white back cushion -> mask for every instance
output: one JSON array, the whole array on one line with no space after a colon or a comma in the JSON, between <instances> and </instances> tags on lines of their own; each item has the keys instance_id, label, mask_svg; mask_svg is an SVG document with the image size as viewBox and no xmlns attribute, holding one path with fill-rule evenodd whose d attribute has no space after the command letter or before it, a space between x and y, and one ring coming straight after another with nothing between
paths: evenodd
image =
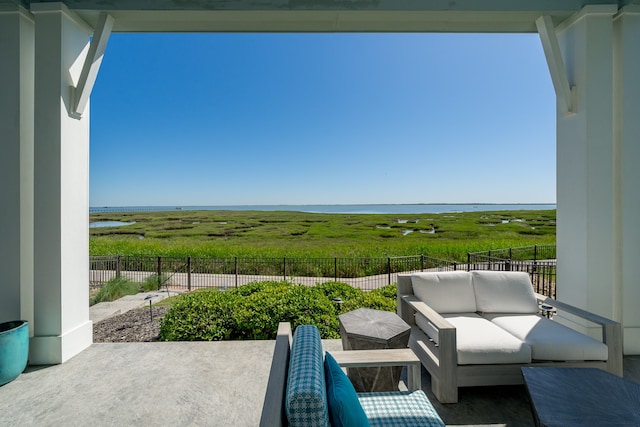
<instances>
[{"instance_id":1,"label":"white back cushion","mask_svg":"<svg viewBox=\"0 0 640 427\"><path fill-rule=\"evenodd\" d=\"M470 273L463 271L455 271L453 272L436 272L416 273L411 276L413 290L415 295L422 301L439 313L467 313L476 311L476 300Z\"/></svg>"},{"instance_id":2,"label":"white back cushion","mask_svg":"<svg viewBox=\"0 0 640 427\"><path fill-rule=\"evenodd\" d=\"M526 314L534 314L538 312L538 305L528 273L522 272L475 271L474 271L471 272L476 299L477 311L485 313L503 313Z\"/></svg>"}]
</instances>

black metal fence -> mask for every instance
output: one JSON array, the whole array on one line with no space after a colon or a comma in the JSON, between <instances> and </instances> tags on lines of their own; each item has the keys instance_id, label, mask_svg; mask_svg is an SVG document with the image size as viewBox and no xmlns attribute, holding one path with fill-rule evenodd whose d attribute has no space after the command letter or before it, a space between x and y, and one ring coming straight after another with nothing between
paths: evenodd
<instances>
[{"instance_id":1,"label":"black metal fence","mask_svg":"<svg viewBox=\"0 0 640 427\"><path fill-rule=\"evenodd\" d=\"M123 277L136 282L152 281L160 287L189 291L196 289L213 287L223 289L241 286L254 281L271 280L287 280L306 285L312 285L329 281L340 281L367 291L397 282L397 273L408 273L422 271L474 270L525 271L529 273L536 292L555 298L555 278L556 266L555 259L549 259L551 255L555 258L555 244L534 247L516 248L468 254L467 264L438 259L424 255L397 257L361 258L216 258L134 256L90 256L90 286L97 287L116 277Z\"/></svg>"},{"instance_id":2,"label":"black metal fence","mask_svg":"<svg viewBox=\"0 0 640 427\"><path fill-rule=\"evenodd\" d=\"M529 273L535 291L554 299L556 298L556 269L557 265L556 256L556 245L538 245L525 247L503 249L483 252L469 253L467 264L469 270L523 271Z\"/></svg>"},{"instance_id":3,"label":"black metal fence","mask_svg":"<svg viewBox=\"0 0 640 427\"><path fill-rule=\"evenodd\" d=\"M469 264L477 259L485 260L490 259L496 259L496 262L507 259L512 260L532 261L545 260L556 260L556 244L547 244L545 245L539 245L511 248L492 250L482 252L468 253Z\"/></svg>"},{"instance_id":4,"label":"black metal fence","mask_svg":"<svg viewBox=\"0 0 640 427\"><path fill-rule=\"evenodd\" d=\"M123 277L136 282L155 281L161 286L190 291L195 289L215 287L220 288L238 287L254 281L269 280L289 280L299 283L309 285L330 281L337 281L347 283L365 290L371 290L395 282L398 273L434 270L450 270L465 269L466 265L421 255L416 256L368 258L226 258L228 259L184 257L100 256L90 256L90 286L97 287L116 277Z\"/></svg>"}]
</instances>

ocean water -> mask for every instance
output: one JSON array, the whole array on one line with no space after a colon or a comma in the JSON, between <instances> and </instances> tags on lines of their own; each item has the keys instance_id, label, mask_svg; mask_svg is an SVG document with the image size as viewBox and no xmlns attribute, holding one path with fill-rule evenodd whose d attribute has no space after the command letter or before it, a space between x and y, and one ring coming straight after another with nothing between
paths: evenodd
<instances>
[{"instance_id":1,"label":"ocean water","mask_svg":"<svg viewBox=\"0 0 640 427\"><path fill-rule=\"evenodd\" d=\"M372 214L405 214L438 213L471 212L514 210L545 210L556 209L556 204L355 204L351 205L341 204L334 205L239 205L217 206L133 206L111 207L90 207L89 213L116 212L154 212L184 210L221 210L244 211L252 210L263 211L292 211L314 213Z\"/></svg>"}]
</instances>

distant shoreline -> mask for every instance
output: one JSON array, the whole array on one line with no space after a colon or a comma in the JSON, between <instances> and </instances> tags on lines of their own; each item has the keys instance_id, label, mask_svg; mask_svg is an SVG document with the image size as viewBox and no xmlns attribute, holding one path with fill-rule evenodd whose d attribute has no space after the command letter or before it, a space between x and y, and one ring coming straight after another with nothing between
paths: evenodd
<instances>
[{"instance_id":1,"label":"distant shoreline","mask_svg":"<svg viewBox=\"0 0 640 427\"><path fill-rule=\"evenodd\" d=\"M506 204L490 203L417 203L415 204L314 204L292 205L224 205L202 206L137 206L89 207L89 213L145 212L167 212L179 210L208 210L247 211L251 210L262 211L288 211L312 213L359 214L405 214L438 213L515 210L551 210L556 209L556 203L510 203Z\"/></svg>"}]
</instances>

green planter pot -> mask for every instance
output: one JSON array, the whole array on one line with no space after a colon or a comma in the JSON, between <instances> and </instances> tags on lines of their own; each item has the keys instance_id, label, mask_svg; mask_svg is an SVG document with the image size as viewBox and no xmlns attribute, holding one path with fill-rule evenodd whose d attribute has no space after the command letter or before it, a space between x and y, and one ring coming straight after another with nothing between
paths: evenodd
<instances>
[{"instance_id":1,"label":"green planter pot","mask_svg":"<svg viewBox=\"0 0 640 427\"><path fill-rule=\"evenodd\" d=\"M0 323L0 386L1 386L15 379L23 372L26 367L28 358L29 338L29 330L27 321L12 321L10 322Z\"/></svg>"}]
</instances>

